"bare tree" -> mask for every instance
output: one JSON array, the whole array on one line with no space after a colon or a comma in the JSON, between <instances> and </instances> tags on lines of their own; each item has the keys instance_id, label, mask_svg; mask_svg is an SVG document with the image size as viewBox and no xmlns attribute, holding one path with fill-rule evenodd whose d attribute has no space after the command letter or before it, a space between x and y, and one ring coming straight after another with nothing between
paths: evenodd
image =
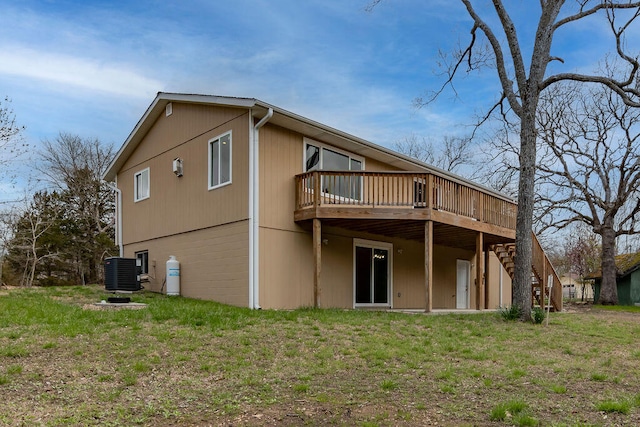
<instances>
[{"instance_id":1,"label":"bare tree","mask_svg":"<svg viewBox=\"0 0 640 427\"><path fill-rule=\"evenodd\" d=\"M581 92L575 84L556 85L553 95L548 92L541 97L543 107L538 114L538 127L540 131L540 148L541 159L538 165L541 180L547 191L539 193L540 222L553 229L561 229L572 223L584 223L602 238L602 286L598 303L604 304L617 304L616 269L615 263L616 239L620 236L640 233L638 221L640 217L640 108L628 106L622 102L621 98L607 87L597 87Z\"/></svg>"},{"instance_id":2,"label":"bare tree","mask_svg":"<svg viewBox=\"0 0 640 427\"><path fill-rule=\"evenodd\" d=\"M587 286L592 286L590 281L586 277L597 272L601 264L602 254L602 248L601 239L584 225L579 224L576 228L574 233L571 234L565 246L565 255L569 267L569 271L577 275L579 283L581 287L581 301L585 300Z\"/></svg>"},{"instance_id":3,"label":"bare tree","mask_svg":"<svg viewBox=\"0 0 640 427\"><path fill-rule=\"evenodd\" d=\"M13 266L14 270L22 269L20 285L30 287L34 284L39 265L47 259L59 256L58 248L48 242L46 237L52 229L59 224L59 220L63 207L56 193L37 192L24 208L22 213L14 218L12 238L7 242L9 263Z\"/></svg>"},{"instance_id":4,"label":"bare tree","mask_svg":"<svg viewBox=\"0 0 640 427\"><path fill-rule=\"evenodd\" d=\"M397 151L420 161L450 172L470 176L474 171L463 171L464 166L474 166L471 138L465 137L445 136L441 143L435 143L425 137L418 137L415 133L396 142L394 147Z\"/></svg>"},{"instance_id":5,"label":"bare tree","mask_svg":"<svg viewBox=\"0 0 640 427\"><path fill-rule=\"evenodd\" d=\"M8 165L26 151L27 145L21 137L24 127L17 124L13 110L9 107L10 101L9 97L4 97L4 103L0 100L0 176L4 179L13 179L7 171L9 170Z\"/></svg>"},{"instance_id":6,"label":"bare tree","mask_svg":"<svg viewBox=\"0 0 640 427\"><path fill-rule=\"evenodd\" d=\"M590 227L583 223L577 223L568 227L564 236L557 238L552 250L550 251L552 255L552 262L557 273L563 276L569 276L572 280L572 285L574 277L577 285L581 286L581 300L584 301L587 295L586 288L592 286L592 280L586 278L598 272L600 267L602 247L600 237L594 233Z\"/></svg>"},{"instance_id":7,"label":"bare tree","mask_svg":"<svg viewBox=\"0 0 640 427\"><path fill-rule=\"evenodd\" d=\"M11 208L0 210L0 285L5 284L4 273L4 266L6 254L13 236L13 232L15 228L16 216L15 206L9 207Z\"/></svg>"},{"instance_id":8,"label":"bare tree","mask_svg":"<svg viewBox=\"0 0 640 427\"><path fill-rule=\"evenodd\" d=\"M20 133L24 130L24 126L21 126L16 123L15 114L8 104L12 101L6 96L4 99L4 105L0 100L0 150L9 151L9 154L17 154L21 152L20 147L15 145L19 140Z\"/></svg>"},{"instance_id":9,"label":"bare tree","mask_svg":"<svg viewBox=\"0 0 640 427\"><path fill-rule=\"evenodd\" d=\"M611 89L628 105L640 106L640 89L637 78L640 65L637 57L625 51L625 33L640 15L640 2L635 1L591 0L541 0L537 2L528 2L531 6L530 18L537 16L537 31L528 40L518 33L516 25L502 0L491 0L492 8L484 7L485 2L470 0L460 0L472 20L470 41L454 52L446 64L446 79L442 87L417 101L422 105L432 102L448 87L453 87L454 78L465 70L470 71L489 66L496 70L502 90L498 100L479 123L480 125L497 111L505 117L513 113L519 124L519 167L515 270L513 284L513 302L521 311L523 320L531 319L531 296L532 233L534 202L534 181L536 168L537 114L540 95L558 82L569 81L601 84ZM614 37L616 54L625 65L616 76L591 75L572 72L558 72L554 74L546 74L551 61L565 62L551 53L554 38L560 30L592 16L602 15L607 21ZM382 0L372 0L368 9L375 7ZM530 58L525 59L523 52L530 52Z\"/></svg>"},{"instance_id":10,"label":"bare tree","mask_svg":"<svg viewBox=\"0 0 640 427\"><path fill-rule=\"evenodd\" d=\"M101 179L114 154L114 146L101 143L98 139L86 139L66 133L61 133L54 141L44 140L38 163L36 167L45 181L60 192L67 206L66 216L74 219L74 237L70 251L75 252L77 274L82 282L100 280L102 257L114 249L111 245L105 246L105 242L113 242L115 208L112 188Z\"/></svg>"}]
</instances>

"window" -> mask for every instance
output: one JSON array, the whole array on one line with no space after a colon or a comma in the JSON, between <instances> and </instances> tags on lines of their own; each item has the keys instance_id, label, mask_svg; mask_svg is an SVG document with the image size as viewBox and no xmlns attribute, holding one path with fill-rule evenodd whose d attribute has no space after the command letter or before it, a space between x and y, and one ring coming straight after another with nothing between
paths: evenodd
<instances>
[{"instance_id":1,"label":"window","mask_svg":"<svg viewBox=\"0 0 640 427\"><path fill-rule=\"evenodd\" d=\"M149 172L149 168L143 170L136 173L134 177L134 201L137 202L145 199L150 197L150 189Z\"/></svg>"},{"instance_id":2,"label":"window","mask_svg":"<svg viewBox=\"0 0 640 427\"><path fill-rule=\"evenodd\" d=\"M148 274L149 270L148 269L148 251L146 250L144 251L140 251L135 253L136 258L137 262L136 261L136 266L140 268L139 273L142 274Z\"/></svg>"},{"instance_id":3,"label":"window","mask_svg":"<svg viewBox=\"0 0 640 427\"><path fill-rule=\"evenodd\" d=\"M355 156L349 153L338 150L332 147L326 147L315 141L307 140L305 150L305 172L315 170L338 171L359 171L364 170L364 159ZM337 176L326 176L322 178L321 186L322 191L342 197L358 200L361 198L361 192L362 182L361 177Z\"/></svg>"},{"instance_id":4,"label":"window","mask_svg":"<svg viewBox=\"0 0 640 427\"><path fill-rule=\"evenodd\" d=\"M305 172L319 169L331 171L352 170L363 170L363 166L364 160L361 158L346 152L333 148L326 147L316 141L307 140L305 152Z\"/></svg>"},{"instance_id":5,"label":"window","mask_svg":"<svg viewBox=\"0 0 640 427\"><path fill-rule=\"evenodd\" d=\"M231 148L232 136L230 132L210 140L209 141L209 179L208 188L212 189L231 183Z\"/></svg>"}]
</instances>

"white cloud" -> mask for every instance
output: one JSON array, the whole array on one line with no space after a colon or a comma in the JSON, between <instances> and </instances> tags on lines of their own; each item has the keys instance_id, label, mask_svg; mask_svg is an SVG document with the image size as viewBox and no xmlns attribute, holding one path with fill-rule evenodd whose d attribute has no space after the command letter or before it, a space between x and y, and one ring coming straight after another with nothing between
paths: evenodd
<instances>
[{"instance_id":1,"label":"white cloud","mask_svg":"<svg viewBox=\"0 0 640 427\"><path fill-rule=\"evenodd\" d=\"M136 70L125 65L88 58L77 57L63 54L40 51L33 49L14 46L0 46L0 74L15 76L27 79L34 79L101 92L113 95L137 98L150 98L163 86L161 82L149 77L145 76Z\"/></svg>"}]
</instances>

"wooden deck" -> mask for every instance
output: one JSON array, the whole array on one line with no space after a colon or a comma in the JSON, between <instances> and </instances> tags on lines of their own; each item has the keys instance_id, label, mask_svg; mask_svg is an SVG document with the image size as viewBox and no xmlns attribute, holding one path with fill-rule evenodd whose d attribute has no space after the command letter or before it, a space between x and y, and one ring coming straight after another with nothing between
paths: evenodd
<instances>
[{"instance_id":1,"label":"wooden deck","mask_svg":"<svg viewBox=\"0 0 640 427\"><path fill-rule=\"evenodd\" d=\"M316 264L319 269L320 224L390 236L397 236L425 242L427 266L431 245L438 244L474 250L478 253L477 268L481 265L480 252L490 250L495 252L507 271L512 276L517 208L517 204L507 198L468 185L461 181L429 173L404 172L328 171L312 171L295 176L296 194L294 221L313 227ZM552 304L557 311L562 310L562 288L557 275L534 234L532 269L532 290L535 302L544 307L549 294L545 285L550 281L554 282L551 292ZM482 277L482 270L477 270L478 277ZM427 289L432 280L427 277ZM431 274L428 267L425 274Z\"/></svg>"},{"instance_id":2,"label":"wooden deck","mask_svg":"<svg viewBox=\"0 0 640 427\"><path fill-rule=\"evenodd\" d=\"M508 240L514 240L515 234L517 204L505 198L479 190L459 182L429 173L396 172L334 171L312 171L296 176L296 202L294 216L295 221L303 221L313 219L395 221L421 221L430 220L436 223L504 237Z\"/></svg>"}]
</instances>

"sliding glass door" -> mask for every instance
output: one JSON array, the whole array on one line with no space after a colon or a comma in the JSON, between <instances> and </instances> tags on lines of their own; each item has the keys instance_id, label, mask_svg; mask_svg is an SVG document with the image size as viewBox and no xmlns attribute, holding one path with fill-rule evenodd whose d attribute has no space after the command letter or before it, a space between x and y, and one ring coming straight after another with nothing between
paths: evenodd
<instances>
[{"instance_id":1,"label":"sliding glass door","mask_svg":"<svg viewBox=\"0 0 640 427\"><path fill-rule=\"evenodd\" d=\"M376 242L356 240L354 244L354 297L355 305L360 306L390 306L391 286L391 263L392 245L381 242Z\"/></svg>"}]
</instances>

